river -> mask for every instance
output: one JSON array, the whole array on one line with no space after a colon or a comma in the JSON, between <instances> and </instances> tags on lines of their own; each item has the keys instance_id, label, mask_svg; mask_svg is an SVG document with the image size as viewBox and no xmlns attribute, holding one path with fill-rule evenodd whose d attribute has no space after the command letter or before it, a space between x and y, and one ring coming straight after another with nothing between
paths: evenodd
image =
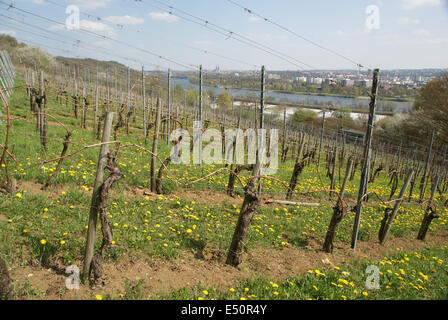
<instances>
[{"instance_id":1,"label":"river","mask_svg":"<svg viewBox=\"0 0 448 320\"><path fill-rule=\"evenodd\" d=\"M301 94L285 93L266 91L265 95L266 99L270 101L321 107L322 106L337 106L341 107L346 106L353 110L360 109L367 109L370 100L365 98L350 98L334 96L325 96ZM412 102L403 102L378 100L377 103L378 110L383 110L387 111L391 106L394 111L399 111L403 112L411 109L413 104ZM246 98L249 96L259 97L259 91L240 89L228 89L229 93L235 98ZM198 85L191 83L188 78L172 78L171 81L172 86L181 85L185 90L189 87L194 87L197 91ZM203 86L203 90L207 91L212 90L218 95L224 90L222 88L207 86Z\"/></svg>"}]
</instances>

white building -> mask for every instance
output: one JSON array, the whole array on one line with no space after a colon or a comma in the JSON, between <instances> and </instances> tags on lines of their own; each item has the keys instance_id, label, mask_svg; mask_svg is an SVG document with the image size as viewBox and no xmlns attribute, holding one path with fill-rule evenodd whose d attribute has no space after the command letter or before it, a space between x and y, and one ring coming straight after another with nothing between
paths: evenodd
<instances>
[{"instance_id":1,"label":"white building","mask_svg":"<svg viewBox=\"0 0 448 320\"><path fill-rule=\"evenodd\" d=\"M313 81L313 83L317 85L321 85L323 81L323 79L321 78L314 78Z\"/></svg>"}]
</instances>

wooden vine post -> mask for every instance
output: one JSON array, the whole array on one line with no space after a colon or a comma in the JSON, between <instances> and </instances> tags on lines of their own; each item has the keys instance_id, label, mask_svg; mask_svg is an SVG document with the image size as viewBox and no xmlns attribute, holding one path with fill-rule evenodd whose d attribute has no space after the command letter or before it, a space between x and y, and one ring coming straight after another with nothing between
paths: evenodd
<instances>
[{"instance_id":1,"label":"wooden vine post","mask_svg":"<svg viewBox=\"0 0 448 320\"><path fill-rule=\"evenodd\" d=\"M89 108L90 102L89 98L86 96L83 98L84 102L82 112L82 127L83 129L87 129L86 124L87 116L87 112Z\"/></svg>"},{"instance_id":2,"label":"wooden vine post","mask_svg":"<svg viewBox=\"0 0 448 320\"><path fill-rule=\"evenodd\" d=\"M130 81L130 67L128 67L127 72L127 105L127 114L129 114L131 110L130 105L131 92Z\"/></svg>"},{"instance_id":3,"label":"wooden vine post","mask_svg":"<svg viewBox=\"0 0 448 320\"><path fill-rule=\"evenodd\" d=\"M369 168L369 164L371 149L371 143L372 139L376 105L379 83L379 69L374 69L370 106L369 117L366 132L363 157L363 164L357 203L355 210L356 213L352 235L351 244L351 249L356 249L356 245L359 231L361 215L363 206L364 196L367 191L368 178Z\"/></svg>"},{"instance_id":4,"label":"wooden vine post","mask_svg":"<svg viewBox=\"0 0 448 320\"><path fill-rule=\"evenodd\" d=\"M85 282L89 277L91 265L94 253L95 237L99 208L99 203L101 187L104 181L104 173L107 161L108 148L108 143L110 140L113 118L113 112L107 112L103 132L101 149L100 150L96 173L96 176L92 194L88 226L86 245L82 275L82 281Z\"/></svg>"},{"instance_id":5,"label":"wooden vine post","mask_svg":"<svg viewBox=\"0 0 448 320\"><path fill-rule=\"evenodd\" d=\"M78 115L79 101L79 97L77 93L72 97L74 101L74 114L76 119L78 119Z\"/></svg>"},{"instance_id":6,"label":"wooden vine post","mask_svg":"<svg viewBox=\"0 0 448 320\"><path fill-rule=\"evenodd\" d=\"M319 147L318 160L317 166L319 167L320 166L320 162L322 149L323 140L325 128L325 117L326 113L325 109L323 110L322 119L321 131Z\"/></svg>"},{"instance_id":7,"label":"wooden vine post","mask_svg":"<svg viewBox=\"0 0 448 320\"><path fill-rule=\"evenodd\" d=\"M202 65L200 65L199 74L199 108L198 113L199 129L202 130L203 120L203 107L202 86L203 79L202 70ZM199 146L198 145L199 156L199 160L201 168L202 168L202 133L198 136L199 142L198 140Z\"/></svg>"},{"instance_id":8,"label":"wooden vine post","mask_svg":"<svg viewBox=\"0 0 448 320\"><path fill-rule=\"evenodd\" d=\"M261 172L264 153L263 143L261 142L261 138L264 135L258 134L259 142L256 163L253 170L251 178L245 188L245 195L244 199L238 220L228 252L226 263L232 266L238 266L242 261L242 256L244 248L247 231L254 215L260 204L261 194L261 180L260 176ZM264 96L265 80L265 67L262 65L261 78L261 90L260 129L263 129ZM257 190L255 189L256 179L258 182L258 186Z\"/></svg>"},{"instance_id":9,"label":"wooden vine post","mask_svg":"<svg viewBox=\"0 0 448 320\"><path fill-rule=\"evenodd\" d=\"M284 162L286 157L285 158L285 153L286 133L287 132L286 127L286 107L284 108L283 117L283 129L282 140L281 157L281 161Z\"/></svg>"},{"instance_id":10,"label":"wooden vine post","mask_svg":"<svg viewBox=\"0 0 448 320\"><path fill-rule=\"evenodd\" d=\"M170 128L171 122L171 83L170 85L171 79L171 72L169 68L167 78L168 78L167 82L168 81L167 87L168 86L167 90L168 94L167 111L167 122L166 131L167 135L166 136L166 141L169 146L169 139L171 127Z\"/></svg>"},{"instance_id":11,"label":"wooden vine post","mask_svg":"<svg viewBox=\"0 0 448 320\"><path fill-rule=\"evenodd\" d=\"M36 101L38 108L38 126L40 134L40 138L41 144L44 150L47 151L48 149L47 126L46 113L45 115L46 109L45 111L46 102L45 87L44 74L45 73L41 72L40 77L39 94L37 98L36 97Z\"/></svg>"},{"instance_id":12,"label":"wooden vine post","mask_svg":"<svg viewBox=\"0 0 448 320\"><path fill-rule=\"evenodd\" d=\"M142 66L142 101L143 119L143 125L144 135L146 138L147 134L147 126L146 122L147 122L146 116L146 112L145 93L145 81L144 70L144 66Z\"/></svg>"},{"instance_id":13,"label":"wooden vine post","mask_svg":"<svg viewBox=\"0 0 448 320\"><path fill-rule=\"evenodd\" d=\"M0 164L0 168L4 166L7 183L6 185L0 184L0 191L4 190L7 192L12 192L13 190L12 181L9 176L8 169L7 161L5 157L7 153L10 155L12 154L8 151L8 145L10 129L11 125L10 114L10 108L6 98L1 89L0 90L0 94L1 100L4 104L6 108L7 117L6 132L5 143L4 141L3 151L1 155Z\"/></svg>"},{"instance_id":14,"label":"wooden vine post","mask_svg":"<svg viewBox=\"0 0 448 320\"><path fill-rule=\"evenodd\" d=\"M97 132L98 122L98 98L99 93L98 78L98 68L97 66L96 76L95 95L95 102L94 117L93 136L95 137Z\"/></svg>"},{"instance_id":15,"label":"wooden vine post","mask_svg":"<svg viewBox=\"0 0 448 320\"><path fill-rule=\"evenodd\" d=\"M109 73L109 69L107 69L106 72L106 83L107 95L106 93L107 99L107 107L106 112L110 112L111 108L110 103L111 105L110 92L110 88Z\"/></svg>"},{"instance_id":16,"label":"wooden vine post","mask_svg":"<svg viewBox=\"0 0 448 320\"><path fill-rule=\"evenodd\" d=\"M151 192L156 192L156 187L157 183L156 178L156 157L158 150L158 138L160 129L161 117L161 103L160 98L157 98L157 103L156 116L154 133L152 153L150 169L150 182Z\"/></svg>"}]
</instances>

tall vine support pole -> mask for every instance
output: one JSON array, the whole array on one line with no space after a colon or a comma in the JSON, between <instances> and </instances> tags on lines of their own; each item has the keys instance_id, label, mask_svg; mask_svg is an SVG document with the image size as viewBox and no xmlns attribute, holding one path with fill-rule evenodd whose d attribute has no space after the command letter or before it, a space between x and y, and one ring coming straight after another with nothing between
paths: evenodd
<instances>
[{"instance_id":1,"label":"tall vine support pole","mask_svg":"<svg viewBox=\"0 0 448 320\"><path fill-rule=\"evenodd\" d=\"M301 174L305 166L305 159L303 159L303 153L306 141L306 137L307 136L303 135L300 141L300 144L298 148L298 152L296 157L296 161L294 166L292 175L290 181L289 188L287 192L286 199L288 200L292 199L297 183L298 176Z\"/></svg>"},{"instance_id":2,"label":"tall vine support pole","mask_svg":"<svg viewBox=\"0 0 448 320\"><path fill-rule=\"evenodd\" d=\"M171 121L171 83L170 85L171 79L171 72L169 68L167 78L168 86L167 91L168 96L167 115L167 130L166 141L168 145L169 143L169 139L170 133L171 127L170 129Z\"/></svg>"},{"instance_id":3,"label":"tall vine support pole","mask_svg":"<svg viewBox=\"0 0 448 320\"><path fill-rule=\"evenodd\" d=\"M142 101L143 119L143 125L144 135L145 139L147 135L146 111L145 96L145 81L144 70L144 66L142 66Z\"/></svg>"},{"instance_id":4,"label":"tall vine support pole","mask_svg":"<svg viewBox=\"0 0 448 320\"><path fill-rule=\"evenodd\" d=\"M94 253L95 238L97 222L98 218L100 193L101 191L101 186L104 181L104 172L107 162L107 156L109 148L107 143L110 142L110 138L113 119L113 112L107 112L103 132L101 149L100 150L95 179L92 195L90 210L88 227L86 245L82 275L82 281L85 282L89 277L91 265Z\"/></svg>"},{"instance_id":5,"label":"tall vine support pole","mask_svg":"<svg viewBox=\"0 0 448 320\"><path fill-rule=\"evenodd\" d=\"M153 154L151 158L150 171L150 182L151 192L156 192L156 172L155 174L156 168L156 156L158 152L158 140L160 128L161 116L161 102L160 98L157 98L157 103L156 116L154 133L153 142L152 152Z\"/></svg>"},{"instance_id":6,"label":"tall vine support pole","mask_svg":"<svg viewBox=\"0 0 448 320\"><path fill-rule=\"evenodd\" d=\"M363 164L362 171L358 196L357 206L355 208L355 218L351 242L351 248L356 249L357 242L360 224L360 222L364 199L363 198L367 190L369 167L369 163L371 150L371 146L375 114L376 104L378 92L379 82L379 69L374 69L370 106L369 117L366 132L363 157Z\"/></svg>"},{"instance_id":7,"label":"tall vine support pole","mask_svg":"<svg viewBox=\"0 0 448 320\"><path fill-rule=\"evenodd\" d=\"M0 51L1 56L0 59L0 64L2 59L5 60L4 64L9 67L11 71L11 75L9 81L10 84L7 84L8 82L6 74L6 66L4 70L0 70L0 81L2 78L2 73L4 76L4 91L0 86L0 99L1 103L5 106L7 119L6 126L6 135L2 153L1 154L0 164L0 168L4 166L8 182L8 186L10 185L10 181L7 169L7 166L5 157L8 152L9 155L8 148L9 134L11 125L10 114L10 108L7 99L10 93L9 94L8 90L12 91L12 89L8 89L8 86L11 87L14 85L15 71L14 67L7 52L5 51ZM2 124L0 120L0 125ZM0 114L1 116L1 109Z\"/></svg>"},{"instance_id":8,"label":"tall vine support pole","mask_svg":"<svg viewBox=\"0 0 448 320\"><path fill-rule=\"evenodd\" d=\"M203 119L203 107L202 88L202 65L200 65L199 76L199 111L198 113L199 117L198 117L200 129L201 131L202 129ZM202 130L200 134L199 135L199 145L198 149L199 153L199 160L201 168L202 166Z\"/></svg>"},{"instance_id":9,"label":"tall vine support pole","mask_svg":"<svg viewBox=\"0 0 448 320\"><path fill-rule=\"evenodd\" d=\"M242 262L244 248L247 231L254 215L260 204L261 196L261 180L260 176L262 171L262 164L264 153L264 144L260 141L264 135L259 131L258 138L259 144L257 150L256 164L253 169L252 176L245 188L245 195L239 217L228 253L226 263L236 267ZM263 115L264 109L265 70L263 65L261 75L261 92L260 129L263 129L263 123L264 119ZM258 182L258 186L257 190L255 189L256 179Z\"/></svg>"},{"instance_id":10,"label":"tall vine support pole","mask_svg":"<svg viewBox=\"0 0 448 320\"><path fill-rule=\"evenodd\" d=\"M325 114L326 114L325 110L323 110L322 121L321 129L321 133L319 147L318 162L317 166L319 167L320 166L320 162L322 150L323 139L324 135L325 127Z\"/></svg>"},{"instance_id":11,"label":"tall vine support pole","mask_svg":"<svg viewBox=\"0 0 448 320\"><path fill-rule=\"evenodd\" d=\"M7 115L6 134L3 150L0 161L0 168L1 168L5 161L5 156L7 152L8 146L9 135L11 123L10 118L10 110L9 105L6 99L6 95L5 97L0 87L0 94L1 100L4 104L6 108ZM7 168L5 164L5 169Z\"/></svg>"},{"instance_id":12,"label":"tall vine support pole","mask_svg":"<svg viewBox=\"0 0 448 320\"><path fill-rule=\"evenodd\" d=\"M282 156L282 162L284 161L286 138L286 131L287 133L286 126L286 107L284 108L283 117L283 126L282 143L282 148L281 152Z\"/></svg>"},{"instance_id":13,"label":"tall vine support pole","mask_svg":"<svg viewBox=\"0 0 448 320\"><path fill-rule=\"evenodd\" d=\"M110 88L109 73L109 69L107 69L106 72L106 89L107 103L107 107L106 111L109 112L111 111L110 106L111 101L110 98Z\"/></svg>"},{"instance_id":14,"label":"tall vine support pole","mask_svg":"<svg viewBox=\"0 0 448 320\"><path fill-rule=\"evenodd\" d=\"M98 128L98 103L99 95L98 76L98 67L97 65L96 75L95 94L95 99L94 118L93 135L95 138Z\"/></svg>"},{"instance_id":15,"label":"tall vine support pole","mask_svg":"<svg viewBox=\"0 0 448 320\"><path fill-rule=\"evenodd\" d=\"M184 98L183 115L183 119L185 123L185 128L187 125L186 109L187 107L187 96L185 88L184 91Z\"/></svg>"},{"instance_id":16,"label":"tall vine support pole","mask_svg":"<svg viewBox=\"0 0 448 320\"><path fill-rule=\"evenodd\" d=\"M115 69L115 95L114 99L115 107L115 113L119 112L118 111L118 70L116 66Z\"/></svg>"},{"instance_id":17,"label":"tall vine support pole","mask_svg":"<svg viewBox=\"0 0 448 320\"><path fill-rule=\"evenodd\" d=\"M40 138L41 144L44 150L47 151L48 149L47 127L47 123L45 111L46 102L45 87L45 82L44 75L43 71L41 71L40 78L39 93L39 97L37 98L38 110L38 125L40 134Z\"/></svg>"},{"instance_id":18,"label":"tall vine support pole","mask_svg":"<svg viewBox=\"0 0 448 320\"><path fill-rule=\"evenodd\" d=\"M130 69L128 66L127 73L127 98L126 102L127 108L127 116L130 112L130 98L131 92L130 94L131 89L130 84Z\"/></svg>"},{"instance_id":19,"label":"tall vine support pole","mask_svg":"<svg viewBox=\"0 0 448 320\"><path fill-rule=\"evenodd\" d=\"M434 135L434 130L432 130L429 147L428 150L426 158L425 166L420 185L420 191L419 200L420 204L422 202L424 197L425 191L426 182L427 174L429 167L432 149L433 145Z\"/></svg>"},{"instance_id":20,"label":"tall vine support pole","mask_svg":"<svg viewBox=\"0 0 448 320\"><path fill-rule=\"evenodd\" d=\"M260 102L260 121L259 126L260 132L258 135L258 148L257 159L259 168L253 172L260 176L261 176L263 172L263 160L265 153L265 142L264 140L265 136L262 132L265 130L264 121L264 110L265 96L264 98L265 92L265 68L266 67L262 66L261 73L261 79ZM261 178L258 178L258 187L257 189L258 197L261 198L261 194L262 188ZM257 167L257 163L256 165L255 167Z\"/></svg>"}]
</instances>

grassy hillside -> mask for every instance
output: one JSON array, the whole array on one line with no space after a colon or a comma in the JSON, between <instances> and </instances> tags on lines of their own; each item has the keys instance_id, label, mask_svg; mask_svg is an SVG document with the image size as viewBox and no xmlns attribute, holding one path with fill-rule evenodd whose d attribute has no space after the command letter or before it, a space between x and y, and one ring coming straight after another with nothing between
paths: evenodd
<instances>
[{"instance_id":1,"label":"grassy hillside","mask_svg":"<svg viewBox=\"0 0 448 320\"><path fill-rule=\"evenodd\" d=\"M155 195L149 191L150 153L128 146L133 143L144 146L140 117L132 124L129 136L120 128L117 139L121 141L119 167L126 176L112 188L107 210L113 231L114 246L106 251L104 268L105 274L101 283L93 287L83 286L78 290L68 290L65 285L65 268L70 265L82 266L92 189L98 157L98 148L85 149L64 160L61 170L48 190L42 191L40 186L54 173L56 161L42 162L59 156L66 129L74 132L69 149L70 153L97 142L92 133L92 110L88 111L87 131L80 128L81 120L74 118L71 105L60 104L49 89L47 111L55 118L48 118L49 151L42 150L25 90L19 87L10 99L12 124L9 144L19 164L9 160L9 170L19 188L12 194L0 194L0 257L7 262L15 285L14 298L22 299L240 299L443 299L446 295L448 253L446 246L448 210L441 205L448 194L436 195L435 203L441 206L438 218L432 222L426 243L415 240L425 209L415 202L405 202L392 227L389 241L383 247L378 244L377 233L386 207L373 197L367 204L362 216L359 247L355 252L348 248L355 214L351 213L340 224L333 255L320 251L333 209L327 193L318 191L329 185L329 178L319 174L315 165L307 166L300 177L296 192L317 191L307 195L297 195L297 201L320 203L318 207L262 204L249 229L243 263L238 269L225 265L225 259L242 203L242 197L231 198L225 195L228 173L223 171L188 187L184 185L219 169L219 165L170 165L162 178L165 195ZM267 180L263 185L264 199L283 199L286 191L281 181L289 182L294 160L289 159L279 167L275 180ZM366 267L372 263L381 270L381 290L365 289ZM383 171L368 189L387 199L390 192L389 178ZM347 188L346 196L350 204L355 203L360 176L358 172ZM171 149L164 141L159 141L159 156L164 160ZM4 141L5 131L3 126L0 131L0 141ZM236 191L241 195L243 191L239 185ZM249 175L242 174L243 184ZM323 162L319 172L326 171ZM102 239L98 236L97 247Z\"/></svg>"}]
</instances>

